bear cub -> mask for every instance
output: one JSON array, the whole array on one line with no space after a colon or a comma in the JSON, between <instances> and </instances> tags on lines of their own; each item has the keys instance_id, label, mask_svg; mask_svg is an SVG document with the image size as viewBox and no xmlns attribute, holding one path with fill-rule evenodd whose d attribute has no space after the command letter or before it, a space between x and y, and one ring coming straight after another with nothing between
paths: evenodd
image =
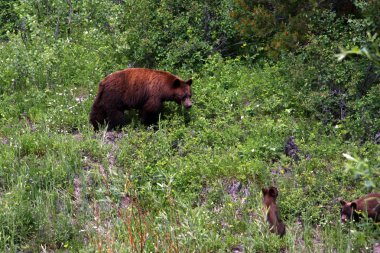
<instances>
[{"instance_id":1,"label":"bear cub","mask_svg":"<svg viewBox=\"0 0 380 253\"><path fill-rule=\"evenodd\" d=\"M380 221L380 193L370 193L361 198L355 200L351 202L347 202L343 200L339 200L342 206L341 211L341 221L344 223L352 219L355 221L359 221L360 217L362 217L363 212L367 213L368 217L373 219L375 221Z\"/></svg>"},{"instance_id":2,"label":"bear cub","mask_svg":"<svg viewBox=\"0 0 380 253\"><path fill-rule=\"evenodd\" d=\"M134 109L139 110L139 116L144 124L149 125L157 123L160 111L161 111L163 102L168 101L174 101L188 109L192 106L191 95L191 89L192 79L185 81L174 75L168 72L142 68L129 68L112 73L100 82L98 92L92 107L90 114L90 121L93 126L95 131L98 130L100 125L108 124L108 131L109 131L126 124L125 110Z\"/></svg>"},{"instance_id":3,"label":"bear cub","mask_svg":"<svg viewBox=\"0 0 380 253\"><path fill-rule=\"evenodd\" d=\"M281 236L282 237L285 233L285 225L281 220L279 216L279 210L276 201L278 195L278 191L276 187L270 187L268 188L264 188L262 189L263 197L263 202L265 206L267 215L267 221L269 222L270 226L270 230L271 232Z\"/></svg>"}]
</instances>

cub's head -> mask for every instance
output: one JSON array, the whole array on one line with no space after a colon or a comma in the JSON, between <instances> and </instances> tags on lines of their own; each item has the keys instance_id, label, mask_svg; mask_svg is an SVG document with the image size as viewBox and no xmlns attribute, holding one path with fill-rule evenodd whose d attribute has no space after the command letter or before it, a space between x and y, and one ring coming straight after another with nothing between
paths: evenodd
<instances>
[{"instance_id":1,"label":"cub's head","mask_svg":"<svg viewBox=\"0 0 380 253\"><path fill-rule=\"evenodd\" d=\"M180 105L182 105L187 109L191 108L192 104L191 98L192 94L191 93L191 89L192 79L190 79L187 81L183 81L179 79L175 79L174 84L173 82L174 94L174 100Z\"/></svg>"},{"instance_id":2,"label":"cub's head","mask_svg":"<svg viewBox=\"0 0 380 253\"><path fill-rule=\"evenodd\" d=\"M276 187L270 187L268 188L263 188L262 190L263 196L263 200L264 204L269 205L275 202L278 195L278 191Z\"/></svg>"},{"instance_id":3,"label":"cub's head","mask_svg":"<svg viewBox=\"0 0 380 253\"><path fill-rule=\"evenodd\" d=\"M358 219L358 215L355 210L357 209L357 205L356 202L347 202L343 200L340 200L341 206L342 204L341 211L341 222L344 223L352 219L356 220Z\"/></svg>"}]
</instances>

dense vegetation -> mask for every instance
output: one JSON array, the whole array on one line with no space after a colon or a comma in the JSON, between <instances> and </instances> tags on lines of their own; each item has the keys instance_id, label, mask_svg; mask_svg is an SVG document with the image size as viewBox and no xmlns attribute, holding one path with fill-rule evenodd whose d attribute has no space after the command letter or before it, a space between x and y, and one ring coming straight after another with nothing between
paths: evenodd
<instances>
[{"instance_id":1,"label":"dense vegetation","mask_svg":"<svg viewBox=\"0 0 380 253\"><path fill-rule=\"evenodd\" d=\"M379 1L268 1L224 0L220 1L130 0L0 0L0 252L68 251L73 252L227 252L235 245L242 245L246 252L371 252L380 238L379 225L365 218L359 223L340 224L339 197L350 200L380 188L380 117L379 40L374 34L380 32ZM173 103L167 103L157 129L143 126L134 112L129 112L130 123L120 132L93 131L88 121L88 115L100 80L110 73L130 66L163 69L187 79L193 77L193 107L188 114ZM288 233L282 239L270 233L263 213L261 187L275 185L279 190L278 204ZM337 58L340 48L350 50L342 52ZM355 56L354 52L368 57Z\"/></svg>"}]
</instances>

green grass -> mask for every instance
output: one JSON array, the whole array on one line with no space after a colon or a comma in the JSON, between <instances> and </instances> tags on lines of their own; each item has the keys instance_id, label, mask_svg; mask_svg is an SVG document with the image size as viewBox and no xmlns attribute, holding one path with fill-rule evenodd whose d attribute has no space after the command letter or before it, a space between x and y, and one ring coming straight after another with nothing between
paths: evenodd
<instances>
[{"instance_id":1,"label":"green grass","mask_svg":"<svg viewBox=\"0 0 380 253\"><path fill-rule=\"evenodd\" d=\"M287 85L287 81L278 72L278 66L246 67L238 61L222 62L206 63L204 73L194 74L193 96L194 105L186 119L183 110L172 103L167 103L157 131L142 125L131 112L132 122L119 133L94 132L88 122L88 114L97 89L95 80L91 83L57 85L47 89L30 88L17 92L1 95L0 104L0 251L13 252L50 250L80 252L228 252L233 245L242 244L247 252L370 252L375 241L379 239L379 227L370 221L342 226L339 221L339 196L350 200L365 193L359 182L345 171L343 153L349 152L365 156L372 161L380 153L377 145L370 142L362 144L346 140L343 129L330 125L324 125L317 120L302 113L302 102ZM261 188L270 185L276 185L280 192L278 202L288 232L283 239L269 233L268 225L263 218ZM288 136L295 136L301 161L295 162L284 154L283 149ZM241 190L232 194L229 190L235 182L240 182Z\"/></svg>"}]
</instances>

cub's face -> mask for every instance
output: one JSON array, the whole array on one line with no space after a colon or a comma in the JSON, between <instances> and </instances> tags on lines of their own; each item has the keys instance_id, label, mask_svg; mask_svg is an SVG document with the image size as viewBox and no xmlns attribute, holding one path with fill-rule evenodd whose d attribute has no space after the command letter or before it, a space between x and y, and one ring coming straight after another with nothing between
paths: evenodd
<instances>
[{"instance_id":1,"label":"cub's face","mask_svg":"<svg viewBox=\"0 0 380 253\"><path fill-rule=\"evenodd\" d=\"M192 79L187 80L189 81L184 82L177 79L174 83L175 93L174 99L178 104L183 106L187 109L191 108L192 104L191 98L192 94L191 93L191 89Z\"/></svg>"},{"instance_id":2,"label":"cub's face","mask_svg":"<svg viewBox=\"0 0 380 253\"><path fill-rule=\"evenodd\" d=\"M353 218L356 207L356 203L354 202L347 202L343 200L341 200L340 203L342 204L341 211L341 222L344 223L350 220Z\"/></svg>"},{"instance_id":3,"label":"cub's face","mask_svg":"<svg viewBox=\"0 0 380 253\"><path fill-rule=\"evenodd\" d=\"M278 195L278 191L276 187L270 187L268 188L264 188L262 189L263 197L263 203L267 206L276 202L276 199Z\"/></svg>"}]
</instances>

